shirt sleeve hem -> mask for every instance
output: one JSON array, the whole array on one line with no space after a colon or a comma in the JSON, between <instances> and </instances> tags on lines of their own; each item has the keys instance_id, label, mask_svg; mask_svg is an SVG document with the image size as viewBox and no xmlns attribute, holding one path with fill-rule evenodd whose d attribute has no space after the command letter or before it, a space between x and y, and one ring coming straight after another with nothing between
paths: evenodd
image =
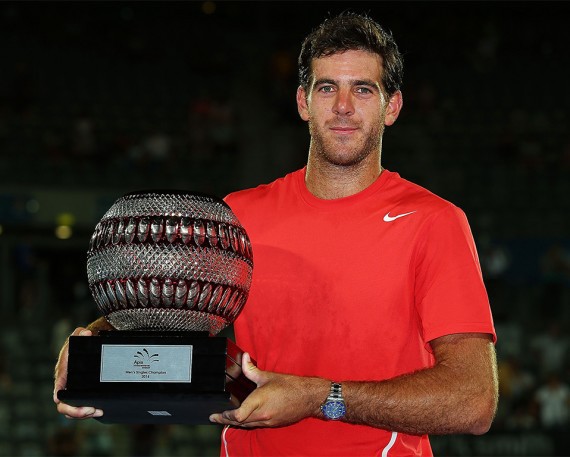
<instances>
[{"instance_id":1,"label":"shirt sleeve hem","mask_svg":"<svg viewBox=\"0 0 570 457\"><path fill-rule=\"evenodd\" d=\"M431 353L432 351L429 342L440 337L453 334L466 333L485 333L491 335L494 345L497 341L497 337L494 328L487 323L463 323L465 324L455 325L452 327L441 327L432 329L430 332L425 334L424 340L426 349Z\"/></svg>"}]
</instances>

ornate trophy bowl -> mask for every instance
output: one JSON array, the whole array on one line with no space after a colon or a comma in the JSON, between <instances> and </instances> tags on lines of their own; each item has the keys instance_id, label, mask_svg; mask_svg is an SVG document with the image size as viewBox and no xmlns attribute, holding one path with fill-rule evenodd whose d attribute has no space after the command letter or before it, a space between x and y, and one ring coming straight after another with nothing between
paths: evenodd
<instances>
[{"instance_id":1,"label":"ornate trophy bowl","mask_svg":"<svg viewBox=\"0 0 570 457\"><path fill-rule=\"evenodd\" d=\"M90 241L87 256L87 273L90 290L100 311L116 330L103 332L91 337L70 336L67 381L66 389L57 392L60 400L75 406L95 406L105 412L98 420L105 423L165 424L170 423L208 424L210 414L237 407L256 386L244 375L241 368L242 351L230 339L215 335L235 320L246 302L251 282L253 266L252 248L246 232L228 206L219 198L203 194L179 191L143 191L125 194L112 205L97 225Z\"/></svg>"},{"instance_id":2,"label":"ornate trophy bowl","mask_svg":"<svg viewBox=\"0 0 570 457\"><path fill-rule=\"evenodd\" d=\"M177 191L143 191L128 194L118 199L98 223L92 236L87 256L87 272L90 290L100 310L109 322L118 330L176 331L180 330L205 331L214 336L234 321L245 304L251 282L253 264L251 244L245 231L229 207L220 199L207 195Z\"/></svg>"}]
</instances>

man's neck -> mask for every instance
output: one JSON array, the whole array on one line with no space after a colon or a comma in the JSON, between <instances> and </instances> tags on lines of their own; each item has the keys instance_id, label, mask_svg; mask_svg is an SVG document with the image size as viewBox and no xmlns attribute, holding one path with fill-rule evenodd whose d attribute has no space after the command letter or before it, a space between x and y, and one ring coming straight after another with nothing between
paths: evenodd
<instances>
[{"instance_id":1,"label":"man's neck","mask_svg":"<svg viewBox=\"0 0 570 457\"><path fill-rule=\"evenodd\" d=\"M368 164L361 163L356 165L348 166L343 166L317 162L309 160L306 171L305 180L306 185L309 191L315 196L322 199L334 199L346 197L357 194L372 184L379 176L383 170L380 163Z\"/></svg>"}]
</instances>

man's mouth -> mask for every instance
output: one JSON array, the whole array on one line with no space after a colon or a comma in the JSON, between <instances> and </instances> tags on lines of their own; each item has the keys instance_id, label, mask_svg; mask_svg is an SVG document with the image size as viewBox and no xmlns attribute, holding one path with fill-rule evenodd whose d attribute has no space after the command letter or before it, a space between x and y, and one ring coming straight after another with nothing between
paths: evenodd
<instances>
[{"instance_id":1,"label":"man's mouth","mask_svg":"<svg viewBox=\"0 0 570 457\"><path fill-rule=\"evenodd\" d=\"M339 126L335 126L330 128L334 133L341 134L350 134L354 132L359 129L357 127Z\"/></svg>"}]
</instances>

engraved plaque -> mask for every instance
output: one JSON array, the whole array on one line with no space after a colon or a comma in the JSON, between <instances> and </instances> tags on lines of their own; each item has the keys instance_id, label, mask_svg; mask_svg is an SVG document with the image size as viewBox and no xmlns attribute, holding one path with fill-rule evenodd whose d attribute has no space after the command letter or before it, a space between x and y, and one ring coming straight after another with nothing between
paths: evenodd
<instances>
[{"instance_id":1,"label":"engraved plaque","mask_svg":"<svg viewBox=\"0 0 570 457\"><path fill-rule=\"evenodd\" d=\"M192 345L121 345L103 344L101 354L101 373L100 378L101 382L180 382L187 383L191 382L192 350Z\"/></svg>"}]
</instances>

